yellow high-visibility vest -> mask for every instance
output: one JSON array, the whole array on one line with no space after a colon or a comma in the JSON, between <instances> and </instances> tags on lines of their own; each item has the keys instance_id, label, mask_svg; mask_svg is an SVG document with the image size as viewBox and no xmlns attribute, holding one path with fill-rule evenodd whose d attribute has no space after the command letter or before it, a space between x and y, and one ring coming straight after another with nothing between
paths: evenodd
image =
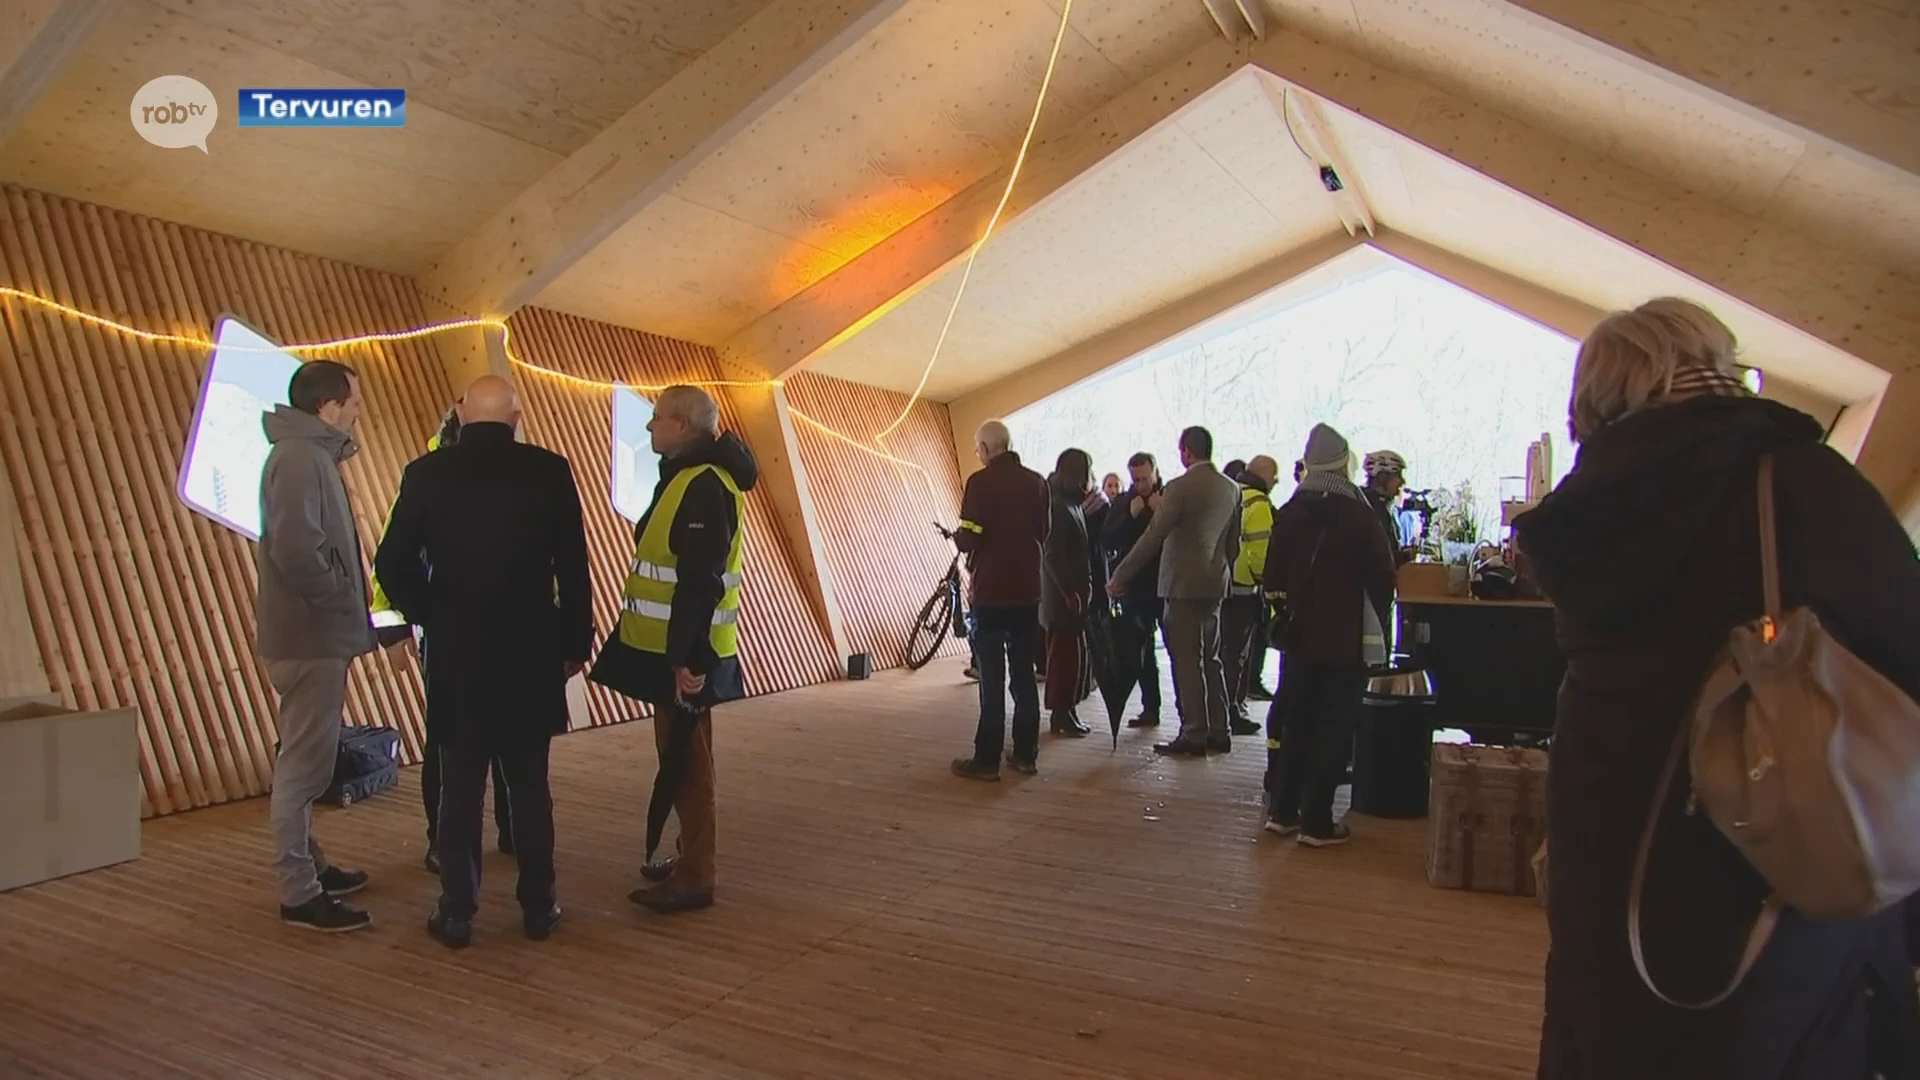
<instances>
[{"instance_id":1,"label":"yellow high-visibility vest","mask_svg":"<svg viewBox=\"0 0 1920 1080\"><path fill-rule=\"evenodd\" d=\"M624 592L623 609L617 626L621 641L636 650L656 654L665 654L674 593L677 585L677 557L670 548L670 532L687 488L701 473L712 472L723 484L734 500L736 528L732 539L723 577L725 592L714 613L709 631L709 643L718 658L737 656L737 626L743 566L744 496L728 471L708 464L684 469L670 480L652 511L638 543Z\"/></svg>"},{"instance_id":2,"label":"yellow high-visibility vest","mask_svg":"<svg viewBox=\"0 0 1920 1080\"><path fill-rule=\"evenodd\" d=\"M1241 491L1242 517L1241 547L1234 568L1232 594L1250 596L1259 595L1259 580L1264 571L1275 511L1267 495L1256 489L1243 486Z\"/></svg>"}]
</instances>

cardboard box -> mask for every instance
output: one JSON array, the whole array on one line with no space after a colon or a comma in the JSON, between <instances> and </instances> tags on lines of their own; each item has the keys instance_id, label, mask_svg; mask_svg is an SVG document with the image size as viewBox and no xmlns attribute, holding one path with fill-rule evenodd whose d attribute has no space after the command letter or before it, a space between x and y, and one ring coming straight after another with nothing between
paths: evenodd
<instances>
[{"instance_id":1,"label":"cardboard box","mask_svg":"<svg viewBox=\"0 0 1920 1080\"><path fill-rule=\"evenodd\" d=\"M139 746L135 710L77 712L63 708L54 697L0 699L0 892L139 858L141 848Z\"/></svg>"},{"instance_id":2,"label":"cardboard box","mask_svg":"<svg viewBox=\"0 0 1920 1080\"><path fill-rule=\"evenodd\" d=\"M1397 578L1397 595L1406 598L1445 596L1449 594L1447 567L1437 563L1410 562L1399 567Z\"/></svg>"}]
</instances>

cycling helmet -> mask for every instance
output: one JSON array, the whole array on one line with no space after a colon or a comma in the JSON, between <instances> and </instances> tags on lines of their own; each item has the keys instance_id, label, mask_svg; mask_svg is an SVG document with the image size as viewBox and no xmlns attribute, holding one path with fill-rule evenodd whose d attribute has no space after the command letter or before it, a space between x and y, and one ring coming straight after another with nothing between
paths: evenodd
<instances>
[{"instance_id":1,"label":"cycling helmet","mask_svg":"<svg viewBox=\"0 0 1920 1080\"><path fill-rule=\"evenodd\" d=\"M1405 459L1397 451L1383 450L1367 454L1364 459L1363 470L1366 477L1370 478L1382 474L1404 475L1407 467Z\"/></svg>"}]
</instances>

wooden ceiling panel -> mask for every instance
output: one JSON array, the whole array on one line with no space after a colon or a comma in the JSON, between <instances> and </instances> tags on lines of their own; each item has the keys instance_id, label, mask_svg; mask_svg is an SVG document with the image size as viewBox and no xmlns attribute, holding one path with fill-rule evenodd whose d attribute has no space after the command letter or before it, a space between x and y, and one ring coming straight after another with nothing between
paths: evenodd
<instances>
[{"instance_id":1,"label":"wooden ceiling panel","mask_svg":"<svg viewBox=\"0 0 1920 1080\"><path fill-rule=\"evenodd\" d=\"M559 160L557 155L419 103L410 107L405 128L373 130L238 129L226 115L209 139L209 152L158 149L140 140L128 119L127 104L141 85L158 74L189 74L209 86L224 109L233 108L241 86L336 86L352 83L340 75L143 0L123 0L105 17L68 67L0 149L0 180L384 270L415 273Z\"/></svg>"},{"instance_id":2,"label":"wooden ceiling panel","mask_svg":"<svg viewBox=\"0 0 1920 1080\"><path fill-rule=\"evenodd\" d=\"M1344 109L1328 106L1324 112L1343 143L1375 171L1369 180L1379 188L1387 171L1412 194L1404 210L1383 199L1377 207L1383 225L1484 266L1603 311L1630 307L1656 296L1677 295L1705 302L1735 330L1747 359L1771 373L1841 402L1868 399L1886 382L1884 372L1654 259L1632 247ZM1696 223L1665 221L1653 216L1649 228L1696 228ZM1616 196L1632 200L1636 193L1623 191Z\"/></svg>"},{"instance_id":3,"label":"wooden ceiling panel","mask_svg":"<svg viewBox=\"0 0 1920 1080\"><path fill-rule=\"evenodd\" d=\"M820 266L837 263L837 256L670 194L662 196L541 293L539 304L572 314L714 346L791 294L797 282L810 278Z\"/></svg>"},{"instance_id":4,"label":"wooden ceiling panel","mask_svg":"<svg viewBox=\"0 0 1920 1080\"><path fill-rule=\"evenodd\" d=\"M1043 0L1003 0L994 4L921 0L910 5L689 174L674 190L677 196L849 260L1011 159L1030 116L1059 17ZM1037 138L1069 129L1087 113L1130 85L1130 79L1077 35L1068 34Z\"/></svg>"},{"instance_id":5,"label":"wooden ceiling panel","mask_svg":"<svg viewBox=\"0 0 1920 1080\"><path fill-rule=\"evenodd\" d=\"M1134 82L1143 80L1220 33L1201 0L1080 0L1075 5L1069 25L1073 31ZM1057 14L1064 0L1043 0Z\"/></svg>"},{"instance_id":6,"label":"wooden ceiling panel","mask_svg":"<svg viewBox=\"0 0 1920 1080\"><path fill-rule=\"evenodd\" d=\"M406 87L410 103L423 103L470 122L564 155L573 151L767 4L760 0L460 0L154 0L163 8L366 85Z\"/></svg>"},{"instance_id":7,"label":"wooden ceiling panel","mask_svg":"<svg viewBox=\"0 0 1920 1080\"><path fill-rule=\"evenodd\" d=\"M936 400L950 400L1129 321L1340 230L1332 201L1289 140L1250 70L1127 147L1119 155L1006 227L981 250L959 314L970 330L963 346L950 339L926 392ZM811 365L823 373L910 391L926 360L962 269L956 264L927 288Z\"/></svg>"}]
</instances>

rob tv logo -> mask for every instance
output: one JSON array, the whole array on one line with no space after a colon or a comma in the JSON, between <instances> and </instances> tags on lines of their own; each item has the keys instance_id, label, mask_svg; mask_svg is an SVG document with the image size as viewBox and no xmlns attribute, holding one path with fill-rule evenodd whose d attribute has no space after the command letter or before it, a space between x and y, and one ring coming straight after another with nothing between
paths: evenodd
<instances>
[{"instance_id":1,"label":"rob tv logo","mask_svg":"<svg viewBox=\"0 0 1920 1080\"><path fill-rule=\"evenodd\" d=\"M150 144L169 149L193 147L209 152L205 141L217 122L219 111L216 99L210 89L195 79L185 76L171 75L156 78L143 85L133 98L130 108L130 118L137 133Z\"/></svg>"}]
</instances>

